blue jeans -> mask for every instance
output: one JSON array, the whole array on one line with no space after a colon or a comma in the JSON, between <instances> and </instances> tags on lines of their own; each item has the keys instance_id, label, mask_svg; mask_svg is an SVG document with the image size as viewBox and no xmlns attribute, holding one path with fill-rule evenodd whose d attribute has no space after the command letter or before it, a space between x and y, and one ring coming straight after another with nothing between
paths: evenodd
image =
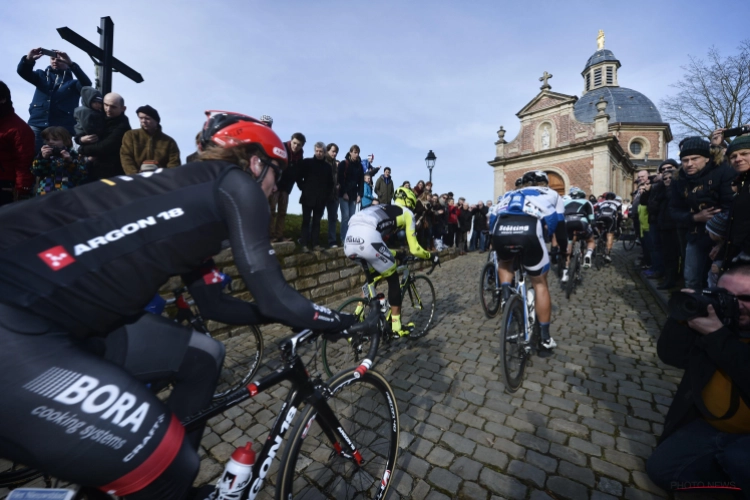
<instances>
[{"instance_id":1,"label":"blue jeans","mask_svg":"<svg viewBox=\"0 0 750 500\"><path fill-rule=\"evenodd\" d=\"M35 152L38 153L43 145L44 145L44 140L41 134L44 129L44 128L37 127L33 126L30 126L35 135Z\"/></svg>"},{"instance_id":2,"label":"blue jeans","mask_svg":"<svg viewBox=\"0 0 750 500\"><path fill-rule=\"evenodd\" d=\"M681 428L659 445L653 452L646 465L647 474L655 484L668 491L673 489L709 483L729 484L741 488L747 497L750 497L750 435L720 432L702 419L698 419Z\"/></svg>"},{"instance_id":3,"label":"blue jeans","mask_svg":"<svg viewBox=\"0 0 750 500\"><path fill-rule=\"evenodd\" d=\"M337 244L337 239L336 235L338 216L339 200L337 197L328 201L326 205L327 214L328 220L328 246L331 246Z\"/></svg>"},{"instance_id":4,"label":"blue jeans","mask_svg":"<svg viewBox=\"0 0 750 500\"><path fill-rule=\"evenodd\" d=\"M355 214L356 208L356 198L353 200L351 199L347 201L343 198L339 198L339 203L341 211L341 237L342 241L344 240L348 231L348 223L351 216Z\"/></svg>"},{"instance_id":5,"label":"blue jeans","mask_svg":"<svg viewBox=\"0 0 750 500\"><path fill-rule=\"evenodd\" d=\"M710 268L709 252L714 244L708 235L704 232L699 234L692 233L688 234L684 271L685 287L695 290L699 290L706 286L708 272Z\"/></svg>"}]
</instances>

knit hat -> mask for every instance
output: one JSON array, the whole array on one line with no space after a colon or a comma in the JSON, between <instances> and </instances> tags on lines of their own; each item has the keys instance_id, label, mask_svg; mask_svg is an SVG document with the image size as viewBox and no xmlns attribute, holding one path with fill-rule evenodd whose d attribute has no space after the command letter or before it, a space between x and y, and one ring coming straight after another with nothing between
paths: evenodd
<instances>
[{"instance_id":1,"label":"knit hat","mask_svg":"<svg viewBox=\"0 0 750 500\"><path fill-rule=\"evenodd\" d=\"M136 111L136 115L143 113L155 120L158 123L160 123L160 117L156 109L155 109L149 105L139 107Z\"/></svg>"},{"instance_id":2,"label":"knit hat","mask_svg":"<svg viewBox=\"0 0 750 500\"><path fill-rule=\"evenodd\" d=\"M729 222L728 212L721 212L711 218L706 224L706 230L710 233L721 238L726 238Z\"/></svg>"},{"instance_id":3,"label":"knit hat","mask_svg":"<svg viewBox=\"0 0 750 500\"><path fill-rule=\"evenodd\" d=\"M710 159L710 143L701 137L696 136L684 139L681 143L680 157L681 159L686 156L699 155Z\"/></svg>"},{"instance_id":4,"label":"knit hat","mask_svg":"<svg viewBox=\"0 0 750 500\"><path fill-rule=\"evenodd\" d=\"M670 165L674 167L675 169L679 168L679 164L674 160L672 159L668 159L664 161L659 165L658 171L661 171L663 165Z\"/></svg>"},{"instance_id":5,"label":"knit hat","mask_svg":"<svg viewBox=\"0 0 750 500\"><path fill-rule=\"evenodd\" d=\"M267 125L268 127L272 127L273 122L273 118L271 116L267 115L264 114L263 116L262 114L259 120L263 123Z\"/></svg>"},{"instance_id":6,"label":"knit hat","mask_svg":"<svg viewBox=\"0 0 750 500\"><path fill-rule=\"evenodd\" d=\"M727 149L726 154L726 158L730 157L733 152L740 150L746 149L750 149L750 135L745 135L736 137L730 144Z\"/></svg>"}]
</instances>

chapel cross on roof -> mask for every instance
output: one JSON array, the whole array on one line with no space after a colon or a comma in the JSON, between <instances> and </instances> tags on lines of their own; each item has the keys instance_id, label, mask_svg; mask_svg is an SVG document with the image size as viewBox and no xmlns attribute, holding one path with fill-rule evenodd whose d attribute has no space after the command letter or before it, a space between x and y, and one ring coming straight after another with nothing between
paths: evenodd
<instances>
[{"instance_id":1,"label":"chapel cross on roof","mask_svg":"<svg viewBox=\"0 0 750 500\"><path fill-rule=\"evenodd\" d=\"M543 83L542 87L539 87L543 90L547 89L551 89L551 87L548 82L548 79L552 78L554 76L545 71L542 77L539 78L539 81L542 81Z\"/></svg>"}]
</instances>

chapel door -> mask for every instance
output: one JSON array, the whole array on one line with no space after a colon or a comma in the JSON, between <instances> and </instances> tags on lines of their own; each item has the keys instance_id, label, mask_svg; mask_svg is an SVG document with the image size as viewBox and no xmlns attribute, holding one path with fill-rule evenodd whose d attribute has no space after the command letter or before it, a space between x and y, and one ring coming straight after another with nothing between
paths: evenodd
<instances>
[{"instance_id":1,"label":"chapel door","mask_svg":"<svg viewBox=\"0 0 750 500\"><path fill-rule=\"evenodd\" d=\"M563 196L566 194L565 183L562 177L558 174L554 172L546 171L546 173L549 179L549 187L557 192L559 195Z\"/></svg>"}]
</instances>

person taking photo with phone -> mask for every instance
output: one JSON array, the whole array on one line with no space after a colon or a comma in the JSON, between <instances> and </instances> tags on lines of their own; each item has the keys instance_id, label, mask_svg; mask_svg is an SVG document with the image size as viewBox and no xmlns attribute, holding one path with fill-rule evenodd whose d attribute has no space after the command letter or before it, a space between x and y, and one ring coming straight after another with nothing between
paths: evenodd
<instances>
[{"instance_id":1,"label":"person taking photo with phone","mask_svg":"<svg viewBox=\"0 0 750 500\"><path fill-rule=\"evenodd\" d=\"M35 133L35 151L39 151L44 141L41 134L46 127L61 126L67 129L71 136L75 134L75 121L73 111L78 107L81 90L84 86L91 86L92 82L79 66L71 60L67 53L55 50L51 51L38 47L30 50L28 54L22 57L17 68L17 72L22 78L36 87L35 93L29 108L29 125ZM50 56L50 65L45 69L33 69L36 63L45 53Z\"/></svg>"}]
</instances>

